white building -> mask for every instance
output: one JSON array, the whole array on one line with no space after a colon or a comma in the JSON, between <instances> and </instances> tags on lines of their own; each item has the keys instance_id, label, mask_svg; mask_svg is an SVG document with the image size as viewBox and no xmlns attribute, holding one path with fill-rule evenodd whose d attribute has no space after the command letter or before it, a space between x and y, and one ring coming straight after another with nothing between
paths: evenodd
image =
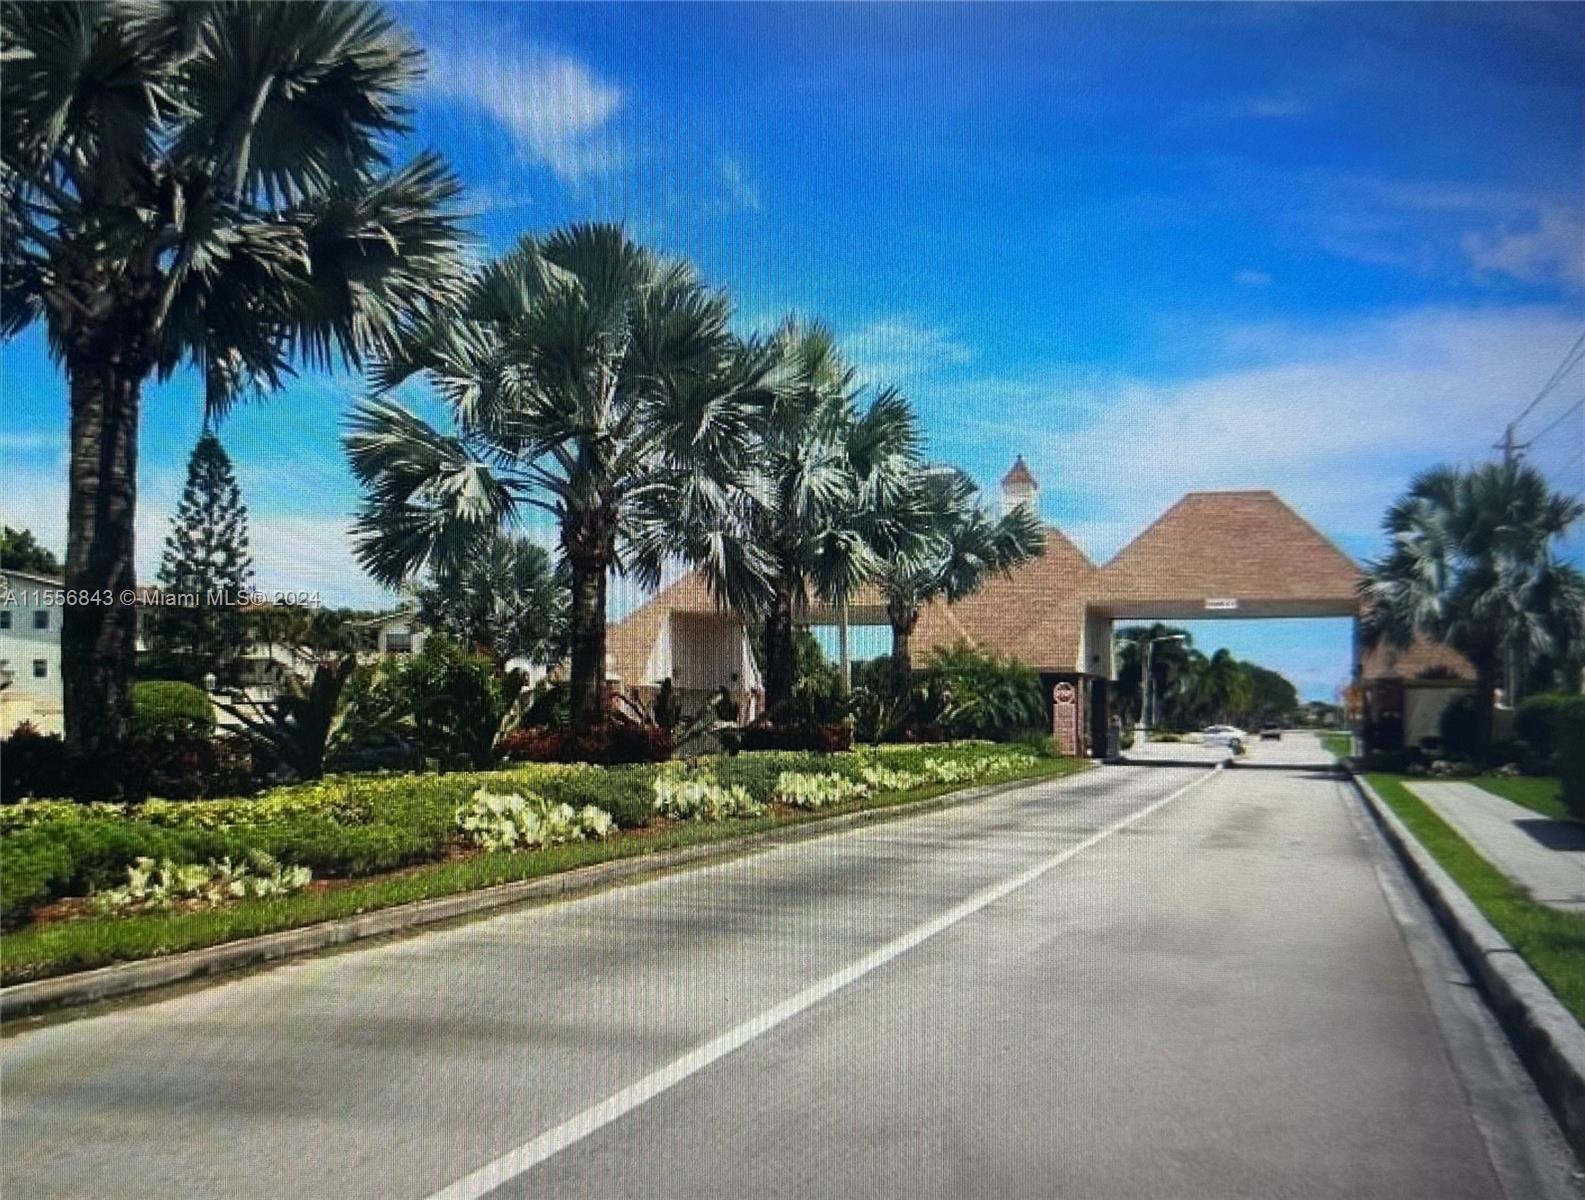
<instances>
[{"instance_id":1,"label":"white building","mask_svg":"<svg viewBox=\"0 0 1585 1200\"><path fill-rule=\"evenodd\" d=\"M40 732L60 734L63 729L63 700L60 645L62 610L54 600L63 580L31 572L7 569L0 572L0 735L8 734L23 721L31 722Z\"/></svg>"}]
</instances>

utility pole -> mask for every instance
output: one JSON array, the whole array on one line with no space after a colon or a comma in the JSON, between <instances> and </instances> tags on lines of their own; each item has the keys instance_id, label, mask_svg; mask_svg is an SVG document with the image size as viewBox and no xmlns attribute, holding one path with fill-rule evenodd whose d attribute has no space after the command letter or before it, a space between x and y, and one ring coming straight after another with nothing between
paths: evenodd
<instances>
[{"instance_id":1,"label":"utility pole","mask_svg":"<svg viewBox=\"0 0 1585 1200\"><path fill-rule=\"evenodd\" d=\"M1513 465L1521 456L1526 445L1517 441L1515 435L1516 423L1510 422L1505 428L1502 440L1495 444L1494 448L1502 451L1505 465Z\"/></svg>"}]
</instances>

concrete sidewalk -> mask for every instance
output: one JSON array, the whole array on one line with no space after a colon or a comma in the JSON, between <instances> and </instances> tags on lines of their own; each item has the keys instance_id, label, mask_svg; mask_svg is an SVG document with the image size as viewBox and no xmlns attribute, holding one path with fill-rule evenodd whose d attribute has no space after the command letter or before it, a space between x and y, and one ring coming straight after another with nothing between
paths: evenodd
<instances>
[{"instance_id":1,"label":"concrete sidewalk","mask_svg":"<svg viewBox=\"0 0 1585 1200\"><path fill-rule=\"evenodd\" d=\"M1574 823L1551 819L1467 782L1417 782L1406 785L1464 837L1484 857L1538 901L1562 909L1585 912L1585 829Z\"/></svg>"}]
</instances>

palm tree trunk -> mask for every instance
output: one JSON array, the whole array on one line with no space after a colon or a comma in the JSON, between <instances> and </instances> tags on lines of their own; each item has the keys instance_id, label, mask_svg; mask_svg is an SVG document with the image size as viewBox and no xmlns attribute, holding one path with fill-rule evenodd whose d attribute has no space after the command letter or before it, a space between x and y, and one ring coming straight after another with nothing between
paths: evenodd
<instances>
[{"instance_id":1,"label":"palm tree trunk","mask_svg":"<svg viewBox=\"0 0 1585 1200\"><path fill-rule=\"evenodd\" d=\"M795 683L796 663L793 618L793 597L791 587L779 578L775 585L771 605L765 619L765 685L767 710L774 710L789 700Z\"/></svg>"},{"instance_id":2,"label":"palm tree trunk","mask_svg":"<svg viewBox=\"0 0 1585 1200\"><path fill-rule=\"evenodd\" d=\"M1497 687L1498 670L1489 664L1479 664L1477 668L1476 688L1477 708L1476 739L1477 747L1483 750L1490 746L1493 739L1495 698Z\"/></svg>"},{"instance_id":3,"label":"palm tree trunk","mask_svg":"<svg viewBox=\"0 0 1585 1200\"><path fill-rule=\"evenodd\" d=\"M70 443L68 525L65 588L92 598L94 602L62 606L61 644L65 735L75 766L76 790L84 797L105 797L117 794L120 751L126 737L135 659L137 609L130 596L136 585L134 550L138 418L143 371L136 355L87 350L69 355Z\"/></svg>"},{"instance_id":4,"label":"palm tree trunk","mask_svg":"<svg viewBox=\"0 0 1585 1200\"><path fill-rule=\"evenodd\" d=\"M919 617L919 610L888 604L888 616L892 631L891 689L894 699L904 700L911 694L911 636Z\"/></svg>"},{"instance_id":5,"label":"palm tree trunk","mask_svg":"<svg viewBox=\"0 0 1585 1200\"><path fill-rule=\"evenodd\" d=\"M571 675L570 684L571 718L573 730L586 731L602 724L605 718L607 568L603 560L597 561L586 555L569 554L572 597L570 620Z\"/></svg>"}]
</instances>

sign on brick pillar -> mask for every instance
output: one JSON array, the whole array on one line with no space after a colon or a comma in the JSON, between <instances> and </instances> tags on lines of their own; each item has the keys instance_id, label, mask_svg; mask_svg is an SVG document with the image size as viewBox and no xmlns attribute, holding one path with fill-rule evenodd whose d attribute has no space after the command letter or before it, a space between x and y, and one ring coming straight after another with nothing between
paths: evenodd
<instances>
[{"instance_id":1,"label":"sign on brick pillar","mask_svg":"<svg viewBox=\"0 0 1585 1200\"><path fill-rule=\"evenodd\" d=\"M1056 684L1053 690L1053 736L1061 753L1070 756L1077 756L1080 752L1079 725L1080 717L1077 690L1071 682L1061 681Z\"/></svg>"}]
</instances>

